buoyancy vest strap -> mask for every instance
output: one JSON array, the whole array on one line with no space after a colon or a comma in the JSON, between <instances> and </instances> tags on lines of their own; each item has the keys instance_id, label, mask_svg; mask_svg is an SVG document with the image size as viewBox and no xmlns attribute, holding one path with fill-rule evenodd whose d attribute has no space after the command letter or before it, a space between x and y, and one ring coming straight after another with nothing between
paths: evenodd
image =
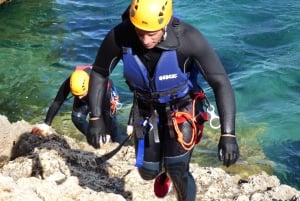
<instances>
[{"instance_id":1,"label":"buoyancy vest strap","mask_svg":"<svg viewBox=\"0 0 300 201\"><path fill-rule=\"evenodd\" d=\"M168 95L172 96L171 100L174 99L176 99L177 92L182 89L186 87L186 83L185 83L180 86L178 86L168 91L160 92L156 92L148 93L150 92L145 92L137 91L136 89L137 98L141 98L146 102L158 102L157 98L163 97Z\"/></svg>"},{"instance_id":2,"label":"buoyancy vest strap","mask_svg":"<svg viewBox=\"0 0 300 201\"><path fill-rule=\"evenodd\" d=\"M140 138L142 139L138 139L137 151L136 156L136 162L135 166L139 168L142 167L144 159L144 149L145 145L144 138Z\"/></svg>"}]
</instances>

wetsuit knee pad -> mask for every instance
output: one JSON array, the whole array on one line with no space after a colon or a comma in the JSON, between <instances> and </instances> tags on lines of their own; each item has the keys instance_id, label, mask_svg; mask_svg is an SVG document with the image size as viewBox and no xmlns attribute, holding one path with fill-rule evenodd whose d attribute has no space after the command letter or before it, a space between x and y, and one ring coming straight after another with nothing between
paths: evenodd
<instances>
[{"instance_id":1,"label":"wetsuit knee pad","mask_svg":"<svg viewBox=\"0 0 300 201\"><path fill-rule=\"evenodd\" d=\"M194 201L196 197L196 186L195 181L193 177L189 171L189 163L190 159L191 151L183 155L174 157L168 157L165 162L166 163L165 165L166 171L168 175L171 179L174 185L174 186L178 200L187 201Z\"/></svg>"},{"instance_id":2,"label":"wetsuit knee pad","mask_svg":"<svg viewBox=\"0 0 300 201\"><path fill-rule=\"evenodd\" d=\"M141 166L139 169L138 167L138 171L141 177L145 180L151 180L155 178L160 172L160 164L157 162L145 162L144 160L142 168Z\"/></svg>"}]
</instances>

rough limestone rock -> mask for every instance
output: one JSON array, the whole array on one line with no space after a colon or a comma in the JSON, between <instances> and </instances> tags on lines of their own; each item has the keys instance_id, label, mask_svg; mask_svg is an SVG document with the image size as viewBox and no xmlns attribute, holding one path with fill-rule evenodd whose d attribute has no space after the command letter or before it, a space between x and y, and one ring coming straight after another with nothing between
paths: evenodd
<instances>
[{"instance_id":1,"label":"rough limestone rock","mask_svg":"<svg viewBox=\"0 0 300 201\"><path fill-rule=\"evenodd\" d=\"M0 5L6 3L13 1L11 0L0 0Z\"/></svg>"},{"instance_id":2,"label":"rough limestone rock","mask_svg":"<svg viewBox=\"0 0 300 201\"><path fill-rule=\"evenodd\" d=\"M24 121L19 121L15 123L10 123L5 116L0 116L0 125L1 129L0 136L0 201L16 201L20 200L41 201L151 201L165 200L166 201L175 201L176 197L173 190L163 199L156 198L153 192L153 181L145 181L141 179L134 165L135 160L133 147L128 145L122 147L121 150L110 158L105 154L109 153L116 148L119 144L112 143L98 150L93 149L92 147L82 142L77 142L73 139L66 136L62 136L54 132L46 137L37 136L30 133L32 125ZM264 172L251 176L246 179L242 179L237 175L230 175L220 168L200 167L196 164L191 164L191 171L195 178L197 186L197 201L269 201L300 201L300 192L290 186L282 185L277 177L269 175Z\"/></svg>"}]
</instances>

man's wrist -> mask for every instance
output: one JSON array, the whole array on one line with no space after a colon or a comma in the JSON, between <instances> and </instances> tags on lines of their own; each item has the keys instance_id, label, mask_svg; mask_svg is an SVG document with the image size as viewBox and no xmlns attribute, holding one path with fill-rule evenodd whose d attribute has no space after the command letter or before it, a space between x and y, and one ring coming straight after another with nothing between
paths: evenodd
<instances>
[{"instance_id":1,"label":"man's wrist","mask_svg":"<svg viewBox=\"0 0 300 201\"><path fill-rule=\"evenodd\" d=\"M221 137L235 137L233 138L237 137L233 134L221 134Z\"/></svg>"},{"instance_id":2,"label":"man's wrist","mask_svg":"<svg viewBox=\"0 0 300 201\"><path fill-rule=\"evenodd\" d=\"M102 117L90 117L90 120L97 120L101 118Z\"/></svg>"}]
</instances>

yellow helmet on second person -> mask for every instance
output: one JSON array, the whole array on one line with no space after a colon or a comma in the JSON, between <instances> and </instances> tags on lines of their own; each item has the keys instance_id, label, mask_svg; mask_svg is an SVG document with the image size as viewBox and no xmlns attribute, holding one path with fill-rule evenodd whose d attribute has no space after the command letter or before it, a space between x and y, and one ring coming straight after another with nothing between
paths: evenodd
<instances>
[{"instance_id":1,"label":"yellow helmet on second person","mask_svg":"<svg viewBox=\"0 0 300 201\"><path fill-rule=\"evenodd\" d=\"M172 0L132 0L129 13L130 20L133 24L133 25L139 29L146 31L157 31L165 27L169 22L172 16Z\"/></svg>"},{"instance_id":2,"label":"yellow helmet on second person","mask_svg":"<svg viewBox=\"0 0 300 201\"><path fill-rule=\"evenodd\" d=\"M88 73L83 70L76 70L71 74L70 81L70 85L71 93L75 96L81 96L87 94L88 90L89 82L89 77Z\"/></svg>"}]
</instances>

